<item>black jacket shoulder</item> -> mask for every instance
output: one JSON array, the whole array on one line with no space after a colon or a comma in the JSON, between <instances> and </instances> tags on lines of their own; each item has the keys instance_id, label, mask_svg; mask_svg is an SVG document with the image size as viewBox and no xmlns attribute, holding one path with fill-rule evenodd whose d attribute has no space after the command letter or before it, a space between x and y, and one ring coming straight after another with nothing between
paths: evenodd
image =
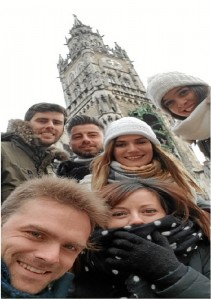
<instances>
[{"instance_id":1,"label":"black jacket shoulder","mask_svg":"<svg viewBox=\"0 0 211 300\"><path fill-rule=\"evenodd\" d=\"M63 177L72 178L78 180L78 181L81 180L87 175L91 173L90 170L90 161L86 162L79 162L71 160L67 160L59 164L57 171L57 175Z\"/></svg>"}]
</instances>

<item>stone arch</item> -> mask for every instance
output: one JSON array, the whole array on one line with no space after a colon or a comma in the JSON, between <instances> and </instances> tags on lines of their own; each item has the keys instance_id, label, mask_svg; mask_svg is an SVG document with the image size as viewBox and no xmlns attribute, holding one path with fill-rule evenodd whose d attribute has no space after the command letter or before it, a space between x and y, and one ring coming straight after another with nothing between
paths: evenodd
<instances>
[{"instance_id":1,"label":"stone arch","mask_svg":"<svg viewBox=\"0 0 211 300\"><path fill-rule=\"evenodd\" d=\"M68 75L68 82L71 83L74 81L75 77L75 75L73 71L69 73L71 74Z\"/></svg>"},{"instance_id":2,"label":"stone arch","mask_svg":"<svg viewBox=\"0 0 211 300\"><path fill-rule=\"evenodd\" d=\"M77 75L78 75L82 72L85 67L83 62L80 62L77 67Z\"/></svg>"}]
</instances>

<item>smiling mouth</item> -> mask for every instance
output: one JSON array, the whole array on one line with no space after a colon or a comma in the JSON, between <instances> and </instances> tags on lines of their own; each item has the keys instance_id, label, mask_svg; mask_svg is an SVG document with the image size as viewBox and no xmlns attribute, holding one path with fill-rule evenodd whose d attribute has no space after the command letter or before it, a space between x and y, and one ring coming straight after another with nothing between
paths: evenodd
<instances>
[{"instance_id":1,"label":"smiling mouth","mask_svg":"<svg viewBox=\"0 0 211 300\"><path fill-rule=\"evenodd\" d=\"M53 133L45 132L44 132L40 135L44 136L42 135L49 137L53 137L55 135Z\"/></svg>"},{"instance_id":2,"label":"smiling mouth","mask_svg":"<svg viewBox=\"0 0 211 300\"><path fill-rule=\"evenodd\" d=\"M191 112L193 110L192 106L191 108L184 110L186 112Z\"/></svg>"},{"instance_id":3,"label":"smiling mouth","mask_svg":"<svg viewBox=\"0 0 211 300\"><path fill-rule=\"evenodd\" d=\"M193 105L183 110L184 112L188 112L189 113L191 112L195 109L195 105Z\"/></svg>"},{"instance_id":4,"label":"smiling mouth","mask_svg":"<svg viewBox=\"0 0 211 300\"><path fill-rule=\"evenodd\" d=\"M36 274L46 274L51 272L47 271L46 271L38 269L27 264L19 261L17 261L20 266L24 268L24 269Z\"/></svg>"},{"instance_id":5,"label":"smiling mouth","mask_svg":"<svg viewBox=\"0 0 211 300\"><path fill-rule=\"evenodd\" d=\"M83 146L80 148L85 149L89 149L94 147L95 146L90 146L86 145L88 146Z\"/></svg>"},{"instance_id":6,"label":"smiling mouth","mask_svg":"<svg viewBox=\"0 0 211 300\"><path fill-rule=\"evenodd\" d=\"M135 160L140 159L144 156L129 156L131 157L126 157L126 159L131 160Z\"/></svg>"}]
</instances>

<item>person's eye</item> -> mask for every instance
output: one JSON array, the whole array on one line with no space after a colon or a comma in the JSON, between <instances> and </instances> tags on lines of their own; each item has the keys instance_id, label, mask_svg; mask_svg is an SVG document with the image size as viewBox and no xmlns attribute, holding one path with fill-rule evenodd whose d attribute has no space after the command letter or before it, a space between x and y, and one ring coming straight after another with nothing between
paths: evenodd
<instances>
[{"instance_id":1,"label":"person's eye","mask_svg":"<svg viewBox=\"0 0 211 300\"><path fill-rule=\"evenodd\" d=\"M43 238L43 234L41 232L37 231L27 231L27 234L34 238L38 239L42 239Z\"/></svg>"},{"instance_id":2,"label":"person's eye","mask_svg":"<svg viewBox=\"0 0 211 300\"><path fill-rule=\"evenodd\" d=\"M127 212L121 211L114 211L116 212L112 212L112 217L120 217L127 216Z\"/></svg>"},{"instance_id":3,"label":"person's eye","mask_svg":"<svg viewBox=\"0 0 211 300\"><path fill-rule=\"evenodd\" d=\"M190 90L188 88L184 88L186 89L182 89L180 92L180 95L183 96L187 95L188 94Z\"/></svg>"},{"instance_id":4,"label":"person's eye","mask_svg":"<svg viewBox=\"0 0 211 300\"><path fill-rule=\"evenodd\" d=\"M59 126L64 124L60 121L54 121L54 125L59 125Z\"/></svg>"},{"instance_id":5,"label":"person's eye","mask_svg":"<svg viewBox=\"0 0 211 300\"><path fill-rule=\"evenodd\" d=\"M165 101L164 104L164 106L168 108L172 106L174 104L174 100L168 100L170 101Z\"/></svg>"},{"instance_id":6,"label":"person's eye","mask_svg":"<svg viewBox=\"0 0 211 300\"><path fill-rule=\"evenodd\" d=\"M80 249L74 245L72 244L66 244L68 245L64 245L64 248L70 251L75 252L80 252Z\"/></svg>"},{"instance_id":7,"label":"person's eye","mask_svg":"<svg viewBox=\"0 0 211 300\"><path fill-rule=\"evenodd\" d=\"M124 147L125 145L125 143L121 142L117 142L115 145L115 147Z\"/></svg>"},{"instance_id":8,"label":"person's eye","mask_svg":"<svg viewBox=\"0 0 211 300\"><path fill-rule=\"evenodd\" d=\"M146 139L141 139L136 142L139 144L143 144L148 142L148 140Z\"/></svg>"},{"instance_id":9,"label":"person's eye","mask_svg":"<svg viewBox=\"0 0 211 300\"><path fill-rule=\"evenodd\" d=\"M97 137L98 135L94 133L92 134L90 134L89 137Z\"/></svg>"},{"instance_id":10,"label":"person's eye","mask_svg":"<svg viewBox=\"0 0 211 300\"><path fill-rule=\"evenodd\" d=\"M143 213L146 215L154 215L157 211L158 210L151 208L147 208L149 209L145 209L145 211Z\"/></svg>"}]
</instances>

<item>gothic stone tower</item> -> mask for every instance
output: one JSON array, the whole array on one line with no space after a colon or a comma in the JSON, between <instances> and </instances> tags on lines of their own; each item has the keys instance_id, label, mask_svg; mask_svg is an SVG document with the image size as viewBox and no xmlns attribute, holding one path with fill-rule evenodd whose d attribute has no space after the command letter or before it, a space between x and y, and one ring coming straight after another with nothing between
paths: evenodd
<instances>
[{"instance_id":1,"label":"gothic stone tower","mask_svg":"<svg viewBox=\"0 0 211 300\"><path fill-rule=\"evenodd\" d=\"M147 99L145 89L134 67L125 50L116 43L114 49L104 44L102 37L98 31L94 33L91 27L84 25L74 14L74 23L70 33L70 38L66 39L66 44L69 49L69 53L66 59L59 57L58 68L63 90L69 118L78 114L84 114L94 116L102 121L106 127L108 123L124 116L134 116L143 120L151 126L155 132L163 147L171 151L182 161L185 166L200 183L205 188L207 185L204 179L204 172L190 146L178 139L169 129L172 124L173 119L165 115L153 105L151 101Z\"/></svg>"}]
</instances>

